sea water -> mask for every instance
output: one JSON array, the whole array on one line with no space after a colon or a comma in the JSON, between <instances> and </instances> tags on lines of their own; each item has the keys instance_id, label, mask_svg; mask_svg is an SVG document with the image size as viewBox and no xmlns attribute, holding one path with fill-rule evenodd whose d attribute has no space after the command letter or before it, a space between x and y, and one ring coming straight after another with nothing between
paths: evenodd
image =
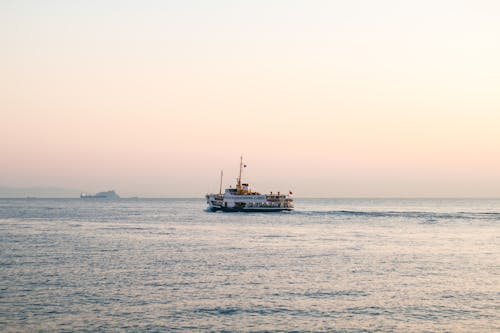
<instances>
[{"instance_id":1,"label":"sea water","mask_svg":"<svg viewBox=\"0 0 500 333\"><path fill-rule=\"evenodd\" d=\"M500 332L500 200L374 199L296 199L296 211L280 213L207 213L203 199L130 199L111 201L68 199L0 199L0 331L327 331L350 332Z\"/></svg>"}]
</instances>

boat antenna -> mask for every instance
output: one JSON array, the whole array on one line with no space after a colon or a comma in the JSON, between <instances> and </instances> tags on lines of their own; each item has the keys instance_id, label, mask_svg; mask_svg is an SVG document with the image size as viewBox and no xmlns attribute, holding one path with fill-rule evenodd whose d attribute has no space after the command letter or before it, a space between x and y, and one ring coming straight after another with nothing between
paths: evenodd
<instances>
[{"instance_id":1,"label":"boat antenna","mask_svg":"<svg viewBox=\"0 0 500 333\"><path fill-rule=\"evenodd\" d=\"M223 174L223 170L221 170L220 175L220 187L219 194L222 194L222 184Z\"/></svg>"},{"instance_id":2,"label":"boat antenna","mask_svg":"<svg viewBox=\"0 0 500 333\"><path fill-rule=\"evenodd\" d=\"M243 158L241 154L240 159L240 167L238 180L237 187L238 190L241 190L241 178L243 165L242 158Z\"/></svg>"}]
</instances>

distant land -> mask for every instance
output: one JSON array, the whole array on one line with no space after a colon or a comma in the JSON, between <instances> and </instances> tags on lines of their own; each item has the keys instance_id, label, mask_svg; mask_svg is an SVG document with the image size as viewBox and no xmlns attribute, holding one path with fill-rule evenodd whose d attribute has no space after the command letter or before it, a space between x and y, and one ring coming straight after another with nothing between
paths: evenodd
<instances>
[{"instance_id":1,"label":"distant land","mask_svg":"<svg viewBox=\"0 0 500 333\"><path fill-rule=\"evenodd\" d=\"M79 198L81 191L76 189L72 189L53 187L30 187L24 188L10 187L0 186L0 198L24 198L28 197L47 198Z\"/></svg>"}]
</instances>

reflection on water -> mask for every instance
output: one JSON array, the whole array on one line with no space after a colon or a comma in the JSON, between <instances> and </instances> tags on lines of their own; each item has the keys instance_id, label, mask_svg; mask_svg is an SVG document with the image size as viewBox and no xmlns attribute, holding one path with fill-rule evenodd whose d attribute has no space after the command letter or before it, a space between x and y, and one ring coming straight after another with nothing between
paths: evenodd
<instances>
[{"instance_id":1,"label":"reflection on water","mask_svg":"<svg viewBox=\"0 0 500 333\"><path fill-rule=\"evenodd\" d=\"M349 332L372 331L500 331L500 201L490 200L346 200L322 199L296 200L297 212L275 214L211 213L204 211L204 200L121 200L113 202L70 200L2 200L0 207L0 330L24 331L41 330L75 330L108 331L221 330L342 331Z\"/></svg>"}]
</instances>

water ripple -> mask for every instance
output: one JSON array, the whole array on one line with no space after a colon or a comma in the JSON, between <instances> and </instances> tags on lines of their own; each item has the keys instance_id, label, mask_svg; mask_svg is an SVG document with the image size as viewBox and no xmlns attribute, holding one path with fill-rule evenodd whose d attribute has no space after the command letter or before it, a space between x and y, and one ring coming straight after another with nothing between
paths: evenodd
<instances>
[{"instance_id":1,"label":"water ripple","mask_svg":"<svg viewBox=\"0 0 500 333\"><path fill-rule=\"evenodd\" d=\"M106 203L75 200L0 200L0 331L134 331L157 332L166 331L341 332L500 332L499 303L500 259L500 202L492 200L401 200L325 199L297 200L297 211L287 214L227 214L206 212L203 199L143 200L126 200Z\"/></svg>"}]
</instances>

